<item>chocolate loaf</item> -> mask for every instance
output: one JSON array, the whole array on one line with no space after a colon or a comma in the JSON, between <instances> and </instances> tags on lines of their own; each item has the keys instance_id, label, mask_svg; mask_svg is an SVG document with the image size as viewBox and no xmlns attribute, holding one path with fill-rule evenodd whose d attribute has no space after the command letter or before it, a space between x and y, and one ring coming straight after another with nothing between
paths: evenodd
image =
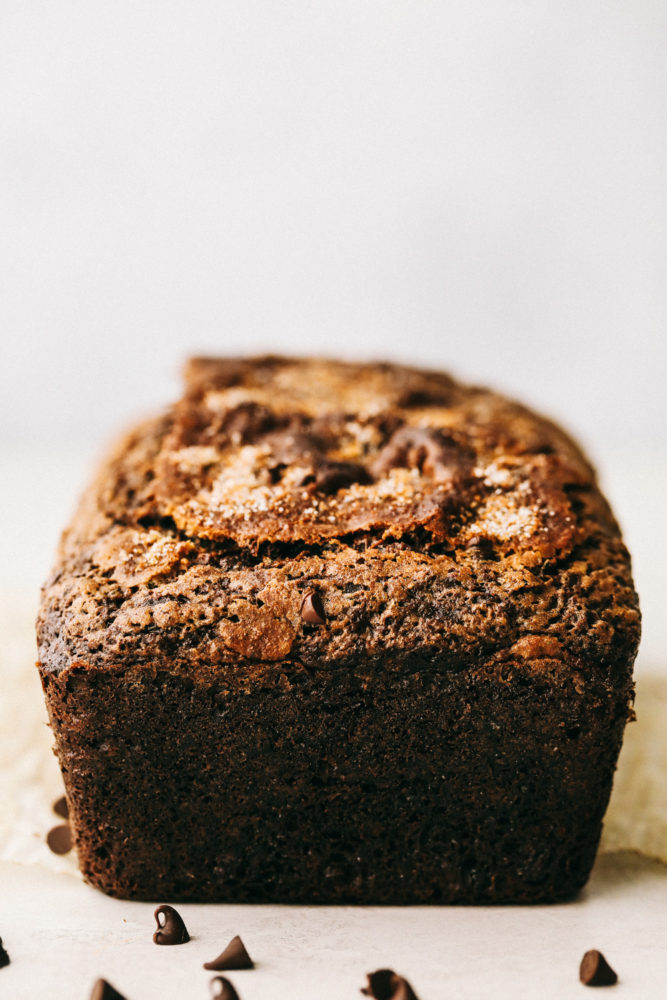
<instances>
[{"instance_id":1,"label":"chocolate loaf","mask_svg":"<svg viewBox=\"0 0 667 1000\"><path fill-rule=\"evenodd\" d=\"M437 373L390 365L265 357L254 359L195 359L188 365L185 396L172 409L130 432L104 464L62 540L57 564L43 591L38 623L39 667L83 875L111 895L146 899L321 903L473 903L567 900L585 883L593 862L633 692L631 674L641 625L627 551L586 457L558 427L511 400Z\"/></svg>"}]
</instances>

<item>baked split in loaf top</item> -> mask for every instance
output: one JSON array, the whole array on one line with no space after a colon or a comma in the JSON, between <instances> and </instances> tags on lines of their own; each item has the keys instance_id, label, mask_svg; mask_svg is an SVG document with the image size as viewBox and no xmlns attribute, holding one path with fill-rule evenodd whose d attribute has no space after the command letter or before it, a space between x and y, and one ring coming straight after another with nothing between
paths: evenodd
<instances>
[{"instance_id":1,"label":"baked split in loaf top","mask_svg":"<svg viewBox=\"0 0 667 1000\"><path fill-rule=\"evenodd\" d=\"M639 616L626 549L591 468L576 444L554 424L486 389L463 386L446 375L386 364L349 364L320 360L265 357L248 360L194 358L188 365L185 397L164 415L140 426L123 440L84 499L78 515L63 540L60 563L46 587L40 620L40 659L51 672L72 663L138 665L160 663L173 671L252 671L274 661L303 665L446 661L449 669L512 657L534 671L542 662L567 664L583 684L588 671L631 663L639 636ZM300 610L305 593L314 588L322 601L327 627L304 626Z\"/></svg>"}]
</instances>

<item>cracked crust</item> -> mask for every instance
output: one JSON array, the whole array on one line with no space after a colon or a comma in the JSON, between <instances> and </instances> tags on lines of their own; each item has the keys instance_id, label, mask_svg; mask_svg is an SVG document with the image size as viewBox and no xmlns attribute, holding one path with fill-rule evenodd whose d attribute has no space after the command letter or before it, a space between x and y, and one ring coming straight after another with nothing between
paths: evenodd
<instances>
[{"instance_id":1,"label":"cracked crust","mask_svg":"<svg viewBox=\"0 0 667 1000\"><path fill-rule=\"evenodd\" d=\"M492 392L460 386L447 376L386 365L368 366L268 358L254 361L195 360L189 364L186 397L164 416L140 427L123 440L92 486L63 541L59 563L45 589L39 623L40 659L52 671L79 659L100 667L118 661L139 665L167 656L171 669L191 671L223 665L294 659L306 664L447 655L451 663L475 662L539 635L568 662L628 661L637 642L639 619L626 550L589 464L571 440L552 424ZM299 612L305 590L315 587L325 603L327 628L304 628Z\"/></svg>"}]
</instances>

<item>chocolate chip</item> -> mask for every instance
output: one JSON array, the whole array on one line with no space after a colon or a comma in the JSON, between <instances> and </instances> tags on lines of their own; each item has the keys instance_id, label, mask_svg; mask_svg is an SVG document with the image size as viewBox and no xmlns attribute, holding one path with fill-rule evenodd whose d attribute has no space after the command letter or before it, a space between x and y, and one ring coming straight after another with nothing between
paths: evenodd
<instances>
[{"instance_id":1,"label":"chocolate chip","mask_svg":"<svg viewBox=\"0 0 667 1000\"><path fill-rule=\"evenodd\" d=\"M391 969L380 969L367 974L368 986L360 988L362 993L377 1000L418 1000L408 981L397 974Z\"/></svg>"},{"instance_id":2,"label":"chocolate chip","mask_svg":"<svg viewBox=\"0 0 667 1000\"><path fill-rule=\"evenodd\" d=\"M394 468L416 469L424 475L437 481L451 480L455 476L461 476L472 466L474 455L470 448L461 444L440 429L405 426L395 432L376 457L371 469L374 477L382 477Z\"/></svg>"},{"instance_id":3,"label":"chocolate chip","mask_svg":"<svg viewBox=\"0 0 667 1000\"><path fill-rule=\"evenodd\" d=\"M59 824L52 828L48 833L46 837L47 844L53 853L60 855L64 855L71 850L73 843L71 829L69 824Z\"/></svg>"},{"instance_id":4,"label":"chocolate chip","mask_svg":"<svg viewBox=\"0 0 667 1000\"><path fill-rule=\"evenodd\" d=\"M479 558L488 560L493 558L494 554L494 545L492 539L486 536L475 534L468 539L465 544L465 548L473 554L478 556Z\"/></svg>"},{"instance_id":5,"label":"chocolate chip","mask_svg":"<svg viewBox=\"0 0 667 1000\"><path fill-rule=\"evenodd\" d=\"M90 996L90 1000L125 1000L127 999L105 980L100 978L94 985Z\"/></svg>"},{"instance_id":6,"label":"chocolate chip","mask_svg":"<svg viewBox=\"0 0 667 1000\"><path fill-rule=\"evenodd\" d=\"M65 819L69 819L69 809L66 797L62 796L54 802L52 806L53 812Z\"/></svg>"},{"instance_id":7,"label":"chocolate chip","mask_svg":"<svg viewBox=\"0 0 667 1000\"><path fill-rule=\"evenodd\" d=\"M603 954L599 951L594 949L586 952L583 957L580 966L579 975L582 983L589 986L608 986L616 984L617 980L617 975L607 962Z\"/></svg>"},{"instance_id":8,"label":"chocolate chip","mask_svg":"<svg viewBox=\"0 0 667 1000\"><path fill-rule=\"evenodd\" d=\"M452 397L451 385L432 385L434 386L405 390L398 398L396 402L397 406L404 408L416 408L439 407L447 406L450 402Z\"/></svg>"},{"instance_id":9,"label":"chocolate chip","mask_svg":"<svg viewBox=\"0 0 667 1000\"><path fill-rule=\"evenodd\" d=\"M378 1000L389 1000L392 995L393 991L392 981L396 978L395 972L390 969L379 969L372 973L367 973L368 986L360 988L362 993Z\"/></svg>"},{"instance_id":10,"label":"chocolate chip","mask_svg":"<svg viewBox=\"0 0 667 1000\"><path fill-rule=\"evenodd\" d=\"M300 421L294 420L291 425L264 435L263 443L269 448L272 458L271 465L282 464L287 466L292 464L307 465L313 468L323 460L322 447L322 442L302 426L298 426Z\"/></svg>"},{"instance_id":11,"label":"chocolate chip","mask_svg":"<svg viewBox=\"0 0 667 1000\"><path fill-rule=\"evenodd\" d=\"M239 996L231 982L227 979L223 977L214 977L211 981L210 987L211 991L211 996L216 1000L239 1000Z\"/></svg>"},{"instance_id":12,"label":"chocolate chip","mask_svg":"<svg viewBox=\"0 0 667 1000\"><path fill-rule=\"evenodd\" d=\"M240 937L237 934L229 943L222 953L215 959L204 964L205 969L216 971L246 969L250 969L254 968L254 964L247 951Z\"/></svg>"},{"instance_id":13,"label":"chocolate chip","mask_svg":"<svg viewBox=\"0 0 667 1000\"><path fill-rule=\"evenodd\" d=\"M317 592L313 590L308 590L305 595L302 602L300 611L302 619L306 624L315 625L323 625L326 621L325 613L321 598Z\"/></svg>"},{"instance_id":14,"label":"chocolate chip","mask_svg":"<svg viewBox=\"0 0 667 1000\"><path fill-rule=\"evenodd\" d=\"M268 467L268 473L269 479L272 485L279 483L287 466L285 463L278 463L275 465Z\"/></svg>"},{"instance_id":15,"label":"chocolate chip","mask_svg":"<svg viewBox=\"0 0 667 1000\"><path fill-rule=\"evenodd\" d=\"M316 491L329 495L335 493L339 490L355 483L368 484L373 480L365 467L357 463L324 460L319 463L315 473L314 487Z\"/></svg>"},{"instance_id":16,"label":"chocolate chip","mask_svg":"<svg viewBox=\"0 0 667 1000\"><path fill-rule=\"evenodd\" d=\"M159 945L176 945L187 943L190 939L189 935L183 920L178 912L169 905L164 904L157 907L154 913L158 928L153 935L153 942ZM164 918L161 924L160 917Z\"/></svg>"},{"instance_id":17,"label":"chocolate chip","mask_svg":"<svg viewBox=\"0 0 667 1000\"><path fill-rule=\"evenodd\" d=\"M276 424L276 415L264 405L251 401L246 401L224 414L220 430L224 436L224 440L229 440L235 444L246 444L260 436L272 430Z\"/></svg>"},{"instance_id":18,"label":"chocolate chip","mask_svg":"<svg viewBox=\"0 0 667 1000\"><path fill-rule=\"evenodd\" d=\"M392 1000L418 1000L408 981L401 977L397 977L397 983L395 991L392 997Z\"/></svg>"},{"instance_id":19,"label":"chocolate chip","mask_svg":"<svg viewBox=\"0 0 667 1000\"><path fill-rule=\"evenodd\" d=\"M3 946L2 942L2 938L0 938L0 969L10 964L10 959L7 952Z\"/></svg>"}]
</instances>

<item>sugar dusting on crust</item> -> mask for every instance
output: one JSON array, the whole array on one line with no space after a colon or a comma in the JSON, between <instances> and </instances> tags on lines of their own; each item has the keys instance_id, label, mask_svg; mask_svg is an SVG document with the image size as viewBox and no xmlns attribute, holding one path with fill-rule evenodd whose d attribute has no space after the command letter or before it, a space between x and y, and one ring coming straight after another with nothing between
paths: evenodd
<instances>
[{"instance_id":1,"label":"sugar dusting on crust","mask_svg":"<svg viewBox=\"0 0 667 1000\"><path fill-rule=\"evenodd\" d=\"M568 500L563 490L567 483L590 478L590 471L580 453L558 429L491 392L461 386L446 375L386 365L357 365L311 360L264 359L254 363L217 360L194 362L193 390L175 409L171 427L157 457L150 503L155 516L172 518L179 530L193 538L230 539L246 547L276 540L312 543L365 530L391 538L422 528L438 542L464 540L474 533L520 548L545 547L544 552L563 551L573 536L566 523ZM543 476L545 459L551 463L548 477Z\"/></svg>"},{"instance_id":2,"label":"sugar dusting on crust","mask_svg":"<svg viewBox=\"0 0 667 1000\"><path fill-rule=\"evenodd\" d=\"M518 539L524 542L533 537L540 529L541 525L536 508L517 503L517 495L500 493L493 496L478 510L476 519L469 524L469 532L473 535L480 535L503 541Z\"/></svg>"},{"instance_id":3,"label":"sugar dusting on crust","mask_svg":"<svg viewBox=\"0 0 667 1000\"><path fill-rule=\"evenodd\" d=\"M557 428L514 403L484 390L461 387L446 376L396 367L266 359L258 361L197 363L185 398L163 417L131 433L103 468L63 540L60 562L45 590L39 626L42 656L54 670L72 661L151 664L168 661L172 670L260 669L258 664L284 659L315 668L325 662L363 663L385 655L415 657L481 663L488 652L529 635L558 636L578 663L609 662L631 655L639 620L627 554L592 471L575 445ZM305 631L298 612L307 589L320 593L326 613L327 627Z\"/></svg>"}]
</instances>

